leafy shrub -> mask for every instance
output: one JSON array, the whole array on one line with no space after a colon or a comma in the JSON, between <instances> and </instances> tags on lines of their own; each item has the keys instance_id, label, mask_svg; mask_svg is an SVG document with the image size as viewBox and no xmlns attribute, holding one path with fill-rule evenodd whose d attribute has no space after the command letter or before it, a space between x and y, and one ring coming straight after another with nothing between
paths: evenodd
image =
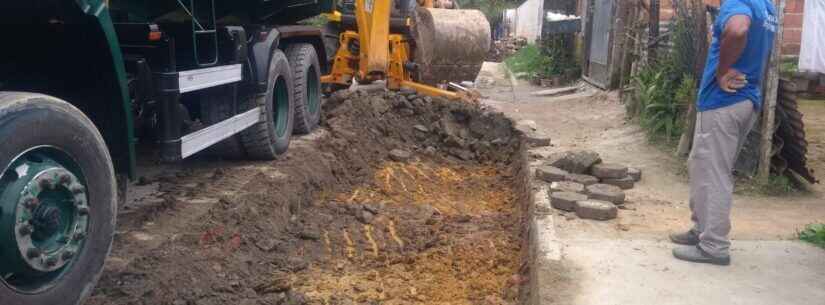
<instances>
[{"instance_id":1,"label":"leafy shrub","mask_svg":"<svg viewBox=\"0 0 825 305\"><path fill-rule=\"evenodd\" d=\"M646 129L651 137L662 137L668 141L681 135L684 115L687 105L695 100L695 93L696 87L694 79L688 75L683 75L675 88L673 83L668 76L668 69L654 68L649 68L639 72L633 80L635 88L634 100L626 105L628 114L632 117L638 117L641 126Z\"/></svg>"},{"instance_id":2,"label":"leafy shrub","mask_svg":"<svg viewBox=\"0 0 825 305\"><path fill-rule=\"evenodd\" d=\"M519 50L513 55L505 60L505 63L512 72L525 78L533 79L541 76L549 70L551 69L552 59L542 53L539 47L534 44L528 44Z\"/></svg>"},{"instance_id":3,"label":"leafy shrub","mask_svg":"<svg viewBox=\"0 0 825 305\"><path fill-rule=\"evenodd\" d=\"M811 224L806 227L803 231L799 232L799 238L804 241L809 242L820 247L825 248L825 224Z\"/></svg>"}]
</instances>

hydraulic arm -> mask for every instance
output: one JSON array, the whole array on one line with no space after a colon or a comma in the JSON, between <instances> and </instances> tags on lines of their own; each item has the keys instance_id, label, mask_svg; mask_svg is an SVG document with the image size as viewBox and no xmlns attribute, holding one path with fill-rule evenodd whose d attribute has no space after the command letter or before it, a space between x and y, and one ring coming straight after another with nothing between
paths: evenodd
<instances>
[{"instance_id":1,"label":"hydraulic arm","mask_svg":"<svg viewBox=\"0 0 825 305\"><path fill-rule=\"evenodd\" d=\"M437 48L456 48L455 45L435 46L433 42L450 43L449 39L438 39L452 35L438 35L443 32L468 32L467 27L458 26L453 30L454 25L448 22L434 21L433 16L444 16L444 12L450 11L445 18L452 18L459 14L476 17L473 21L474 25L464 39L475 46L468 48L458 48L466 51L452 51L452 55L461 58L472 58L476 60L463 77L476 77L484 55L489 47L490 35L489 24L479 11L436 9L432 8L432 1L424 1L417 11L403 18L406 31L396 33L391 31L392 0L354 0L357 30L347 30L340 34L340 45L333 60L330 74L322 77L322 82L331 84L348 85L354 80L360 83L369 83L383 79L389 89L410 88L427 95L456 99L468 96L469 92L459 86L452 86L459 91L446 91L447 82L468 79L450 79L451 75L444 78L434 77L421 77L421 71L438 71L439 67L422 66L420 62L428 56L427 62L437 62L430 59L441 56L432 52L418 52L422 58L414 58L414 47L422 48L418 51L426 51L422 47ZM431 41L412 41L417 37L422 36ZM418 25L418 15L426 16L425 20ZM421 83L421 79L427 79L428 84ZM447 67L442 67L444 71L452 70ZM482 21L478 23L478 15ZM442 28L434 28L440 24Z\"/></svg>"}]
</instances>

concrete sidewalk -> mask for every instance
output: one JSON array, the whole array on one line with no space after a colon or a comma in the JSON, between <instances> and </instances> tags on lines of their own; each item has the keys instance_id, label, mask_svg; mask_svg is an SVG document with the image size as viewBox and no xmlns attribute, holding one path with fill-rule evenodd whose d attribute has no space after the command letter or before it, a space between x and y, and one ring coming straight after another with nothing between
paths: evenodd
<instances>
[{"instance_id":1,"label":"concrete sidewalk","mask_svg":"<svg viewBox=\"0 0 825 305\"><path fill-rule=\"evenodd\" d=\"M576 279L579 293L567 301L553 304L732 304L754 305L797 304L825 304L825 251L799 242L791 241L736 241L732 251L732 265L725 267L690 263L674 260L670 253L671 243L661 241L623 239L617 240L597 239L583 240L561 240L562 260L544 264L564 264L571 272L570 277ZM546 292L552 294L553 286L549 285L538 289L537 304L549 304L553 296L542 295Z\"/></svg>"},{"instance_id":2,"label":"concrete sidewalk","mask_svg":"<svg viewBox=\"0 0 825 305\"><path fill-rule=\"evenodd\" d=\"M533 96L529 93L539 89L523 83L514 85L506 82L507 76L495 75L495 85L481 91L490 98L484 103L501 111L516 121L533 120L539 131L552 136L554 146L530 151L535 157L573 149L591 149L601 154L603 159L642 168L644 172L642 180L634 189L627 192L628 202L617 219L604 222L579 219L573 215L552 209L544 196L546 184L534 180L535 204L531 225L531 297L528 304L624 305L671 304L825 304L825 250L797 241L795 235L806 223L825 222L825 195L818 191L812 194L776 198L736 195L733 211L733 228L732 265L725 267L689 263L676 260L671 255L672 244L666 240L668 233L688 228L689 218L687 178L683 172L682 162L648 143L643 132L635 124L624 122L624 109L614 96L592 90L585 90L572 95L548 98ZM489 63L483 70L490 74L507 69ZM532 163L541 164L540 158Z\"/></svg>"}]
</instances>

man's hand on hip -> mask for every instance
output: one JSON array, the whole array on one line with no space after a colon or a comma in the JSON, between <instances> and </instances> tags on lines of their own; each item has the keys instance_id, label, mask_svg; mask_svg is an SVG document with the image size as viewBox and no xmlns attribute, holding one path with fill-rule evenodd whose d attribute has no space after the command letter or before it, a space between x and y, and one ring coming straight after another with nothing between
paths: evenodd
<instances>
[{"instance_id":1,"label":"man's hand on hip","mask_svg":"<svg viewBox=\"0 0 825 305\"><path fill-rule=\"evenodd\" d=\"M717 77L717 79L720 89L726 92L730 93L734 93L738 90L746 86L748 82L747 81L746 75L736 70L737 69L730 68L725 72Z\"/></svg>"}]
</instances>

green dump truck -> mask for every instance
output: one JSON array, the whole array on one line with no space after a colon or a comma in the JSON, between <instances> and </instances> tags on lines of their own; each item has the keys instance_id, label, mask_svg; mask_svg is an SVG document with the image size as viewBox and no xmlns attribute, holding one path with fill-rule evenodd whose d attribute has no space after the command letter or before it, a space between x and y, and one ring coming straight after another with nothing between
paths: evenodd
<instances>
[{"instance_id":1,"label":"green dump truck","mask_svg":"<svg viewBox=\"0 0 825 305\"><path fill-rule=\"evenodd\" d=\"M136 177L136 159L143 157L175 162L204 150L231 158L272 159L287 150L292 133L307 133L317 126L320 116L321 76L329 67L320 29L297 24L301 20L332 10L333 0L245 0L225 1L203 0L29 0L25 1L0 1L0 31L4 40L0 47L0 305L47 305L80 304L91 293L112 244L119 194L125 194L126 180ZM136 144L152 146L151 154L136 155Z\"/></svg>"}]
</instances>

